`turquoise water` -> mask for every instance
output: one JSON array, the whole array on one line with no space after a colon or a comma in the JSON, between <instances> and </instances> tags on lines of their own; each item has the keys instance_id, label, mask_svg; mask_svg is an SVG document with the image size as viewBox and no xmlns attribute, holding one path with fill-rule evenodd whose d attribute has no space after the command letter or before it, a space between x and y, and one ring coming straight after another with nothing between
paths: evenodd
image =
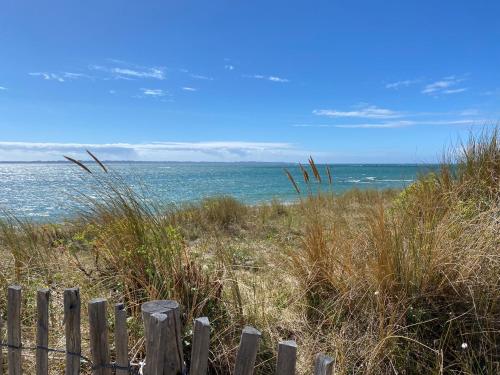
<instances>
[{"instance_id":1,"label":"turquoise water","mask_svg":"<svg viewBox=\"0 0 500 375\"><path fill-rule=\"evenodd\" d=\"M222 195L229 195L249 204L270 201L274 198L287 202L297 199L297 195L283 171L287 167L300 182L301 177L298 166L289 164L265 163L176 163L172 162L152 163L120 163L107 164L110 168L121 176L133 187L148 191L150 198L165 203L180 203L199 200L206 197ZM79 207L74 198L77 192L92 194L92 180L76 166L68 163L0 163L0 208L11 212L20 217L30 217L37 220L59 220L73 216ZM334 184L334 190L339 193L352 188L366 189L401 188L410 184L418 174L429 170L433 166L425 165L331 165ZM324 166L319 166L320 171L324 174Z\"/></svg>"}]
</instances>

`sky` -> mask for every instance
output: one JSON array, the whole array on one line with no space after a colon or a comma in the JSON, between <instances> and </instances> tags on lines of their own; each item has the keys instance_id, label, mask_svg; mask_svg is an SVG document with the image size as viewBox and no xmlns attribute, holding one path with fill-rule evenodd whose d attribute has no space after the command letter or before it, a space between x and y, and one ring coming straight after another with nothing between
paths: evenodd
<instances>
[{"instance_id":1,"label":"sky","mask_svg":"<svg viewBox=\"0 0 500 375\"><path fill-rule=\"evenodd\" d=\"M303 161L311 154L318 162L341 163L425 163L439 160L445 151L473 132L496 125L500 119L500 1L445 0L393 1L388 0L270 1L113 1L47 1L5 0L0 3L0 161L62 160L62 154L84 159L87 147L103 160L251 161Z\"/></svg>"}]
</instances>

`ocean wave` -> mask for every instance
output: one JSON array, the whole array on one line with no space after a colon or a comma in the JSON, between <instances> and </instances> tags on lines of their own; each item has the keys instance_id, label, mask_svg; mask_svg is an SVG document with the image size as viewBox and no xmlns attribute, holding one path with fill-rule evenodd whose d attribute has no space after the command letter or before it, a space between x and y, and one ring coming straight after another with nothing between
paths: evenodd
<instances>
[{"instance_id":1,"label":"ocean wave","mask_svg":"<svg viewBox=\"0 0 500 375\"><path fill-rule=\"evenodd\" d=\"M412 182L415 180L411 179L382 179L378 181L387 182Z\"/></svg>"},{"instance_id":2,"label":"ocean wave","mask_svg":"<svg viewBox=\"0 0 500 375\"><path fill-rule=\"evenodd\" d=\"M350 179L343 181L349 183L362 184L370 184L374 182L372 181L363 181L359 179Z\"/></svg>"}]
</instances>

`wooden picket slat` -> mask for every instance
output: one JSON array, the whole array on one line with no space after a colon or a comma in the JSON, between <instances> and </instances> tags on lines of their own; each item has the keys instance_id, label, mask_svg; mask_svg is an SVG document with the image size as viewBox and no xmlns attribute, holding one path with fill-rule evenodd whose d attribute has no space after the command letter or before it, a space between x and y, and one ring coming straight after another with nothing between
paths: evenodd
<instances>
[{"instance_id":1,"label":"wooden picket slat","mask_svg":"<svg viewBox=\"0 0 500 375\"><path fill-rule=\"evenodd\" d=\"M89 328L90 349L93 366L93 375L111 375L109 346L108 339L107 319L106 312L107 300L102 298L98 298L91 300L88 304Z\"/></svg>"},{"instance_id":2,"label":"wooden picket slat","mask_svg":"<svg viewBox=\"0 0 500 375\"><path fill-rule=\"evenodd\" d=\"M167 315L162 313L152 313L147 321L148 327L148 335L146 338L146 350L147 354L145 371L144 374L149 375L178 374L167 370L168 365L165 361L165 346L168 333L168 320L171 318Z\"/></svg>"},{"instance_id":3,"label":"wooden picket slat","mask_svg":"<svg viewBox=\"0 0 500 375\"><path fill-rule=\"evenodd\" d=\"M21 287L17 285L12 285L8 287L7 325L8 333L8 375L22 375L22 368L21 337Z\"/></svg>"},{"instance_id":4,"label":"wooden picket slat","mask_svg":"<svg viewBox=\"0 0 500 375\"><path fill-rule=\"evenodd\" d=\"M165 337L163 345L165 345L163 350L165 366L165 373L172 374L182 374L185 372L184 365L182 344L180 310L179 304L175 301L169 300L156 300L141 304L141 308L143 319L146 338L147 339L149 332L149 321L152 315L156 313L167 315L168 319L166 320L167 328L167 333Z\"/></svg>"},{"instance_id":5,"label":"wooden picket slat","mask_svg":"<svg viewBox=\"0 0 500 375\"><path fill-rule=\"evenodd\" d=\"M128 343L127 320L127 313L125 309L125 305L123 303L119 303L115 305L115 330L114 334L115 342L116 359L116 363L118 367L129 368L128 351ZM116 375L126 375L130 372L125 369L117 368Z\"/></svg>"},{"instance_id":6,"label":"wooden picket slat","mask_svg":"<svg viewBox=\"0 0 500 375\"><path fill-rule=\"evenodd\" d=\"M81 355L81 330L80 326L81 320L81 306L79 288L69 288L64 290L64 316L66 340L66 364L65 375L80 375L80 359L79 355Z\"/></svg>"},{"instance_id":7,"label":"wooden picket slat","mask_svg":"<svg viewBox=\"0 0 500 375\"><path fill-rule=\"evenodd\" d=\"M3 375L3 346L0 346L0 375ZM1 314L0 315L0 338L4 339L3 338L3 320Z\"/></svg>"},{"instance_id":8,"label":"wooden picket slat","mask_svg":"<svg viewBox=\"0 0 500 375\"><path fill-rule=\"evenodd\" d=\"M48 375L48 351L43 348L48 348L49 326L49 302L50 290L45 288L37 290L37 334L36 367L36 375Z\"/></svg>"},{"instance_id":9,"label":"wooden picket slat","mask_svg":"<svg viewBox=\"0 0 500 375\"><path fill-rule=\"evenodd\" d=\"M318 353L320 354L317 354L315 362L314 375L332 375L333 373L333 368L334 362L333 358L332 358L327 355L323 353Z\"/></svg>"},{"instance_id":10,"label":"wooden picket slat","mask_svg":"<svg viewBox=\"0 0 500 375\"><path fill-rule=\"evenodd\" d=\"M296 357L297 347L296 342L292 340L286 341L281 341L278 346L278 353L276 373L278 375L294 375L296 366Z\"/></svg>"},{"instance_id":11,"label":"wooden picket slat","mask_svg":"<svg viewBox=\"0 0 500 375\"><path fill-rule=\"evenodd\" d=\"M210 326L209 319L206 317L196 318L194 322L191 358L191 364L189 374L192 375L205 375L207 371L210 340Z\"/></svg>"},{"instance_id":12,"label":"wooden picket slat","mask_svg":"<svg viewBox=\"0 0 500 375\"><path fill-rule=\"evenodd\" d=\"M243 330L242 333L234 371L235 375L252 375L254 370L255 362L258 350L261 333L256 329L250 326L246 326Z\"/></svg>"}]
</instances>

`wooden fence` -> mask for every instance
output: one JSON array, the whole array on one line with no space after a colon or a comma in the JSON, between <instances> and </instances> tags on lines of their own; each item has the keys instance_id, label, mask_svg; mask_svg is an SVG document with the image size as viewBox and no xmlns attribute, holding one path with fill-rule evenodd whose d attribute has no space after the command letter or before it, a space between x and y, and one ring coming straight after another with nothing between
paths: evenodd
<instances>
[{"instance_id":1,"label":"wooden fence","mask_svg":"<svg viewBox=\"0 0 500 375\"><path fill-rule=\"evenodd\" d=\"M22 290L20 286L14 285L8 287L7 310L7 342L0 345L0 375L3 375L3 347L7 348L8 354L7 359L9 375L22 375L22 350L36 350L36 375L47 375L49 371L48 352L65 353L65 375L80 375L82 360L91 364L93 375L130 374L159 375L202 375L207 373L210 338L210 324L207 317L195 318L193 333L190 366L187 370L183 355L181 333L180 308L176 301L162 300L146 302L141 307L145 336L146 357L144 369L131 365L128 358L128 336L126 322L126 310L124 304L116 304L114 309L115 315L114 333L115 345L115 361L111 362L106 315L107 303L106 299L98 298L88 302L89 339L91 359L81 355L81 302L78 288L64 289L64 317L66 346L65 350L48 347L49 323L49 303L50 291L46 289L37 290L37 314L36 347L26 347L22 346L21 321ZM261 334L256 328L248 326L243 329L236 359L234 375L253 375ZM295 341L283 341L278 344L276 375L290 375L295 374L297 348ZM314 375L333 375L334 359L321 353L316 356L314 367ZM4 328L0 320L0 331Z\"/></svg>"}]
</instances>

